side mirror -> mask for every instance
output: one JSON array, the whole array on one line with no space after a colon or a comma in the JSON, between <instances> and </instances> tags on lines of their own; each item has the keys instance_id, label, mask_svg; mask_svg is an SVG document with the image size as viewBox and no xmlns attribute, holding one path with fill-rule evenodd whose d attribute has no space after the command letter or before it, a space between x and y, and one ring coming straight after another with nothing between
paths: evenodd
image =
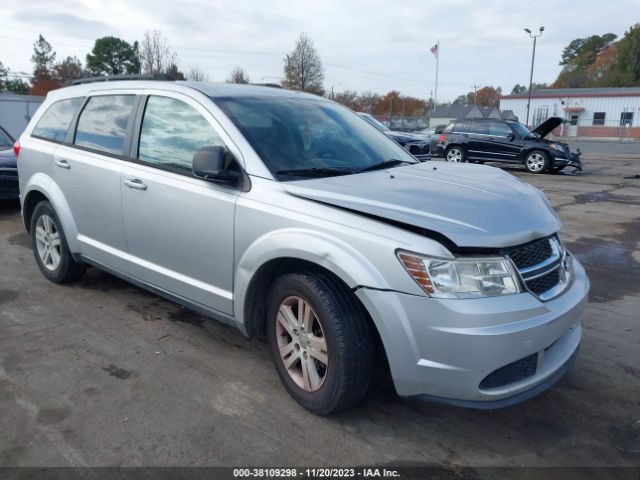
<instances>
[{"instance_id":1,"label":"side mirror","mask_svg":"<svg viewBox=\"0 0 640 480\"><path fill-rule=\"evenodd\" d=\"M225 168L225 162L227 155L232 155L224 147L218 146L209 146L198 149L193 157L192 167L194 175L197 177L223 184L229 185L237 183L242 175L237 171L232 171Z\"/></svg>"}]
</instances>

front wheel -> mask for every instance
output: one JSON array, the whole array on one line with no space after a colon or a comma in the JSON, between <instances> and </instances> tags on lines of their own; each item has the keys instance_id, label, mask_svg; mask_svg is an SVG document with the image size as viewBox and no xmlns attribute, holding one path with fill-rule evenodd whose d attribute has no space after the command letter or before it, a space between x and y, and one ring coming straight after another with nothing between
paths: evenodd
<instances>
[{"instance_id":1,"label":"front wheel","mask_svg":"<svg viewBox=\"0 0 640 480\"><path fill-rule=\"evenodd\" d=\"M526 169L529 173L538 174L542 173L549 168L549 159L547 153L538 149L527 154L524 164Z\"/></svg>"},{"instance_id":2,"label":"front wheel","mask_svg":"<svg viewBox=\"0 0 640 480\"><path fill-rule=\"evenodd\" d=\"M361 400L368 389L373 371L374 342L366 314L354 295L336 280L324 273L288 273L277 280L270 291L267 309L267 337L277 372L287 391L300 405L317 414L324 415L352 406Z\"/></svg>"},{"instance_id":3,"label":"front wheel","mask_svg":"<svg viewBox=\"0 0 640 480\"><path fill-rule=\"evenodd\" d=\"M464 151L461 147L455 146L446 150L445 157L445 161L452 162L461 163L465 161L465 155Z\"/></svg>"},{"instance_id":4,"label":"front wheel","mask_svg":"<svg viewBox=\"0 0 640 480\"><path fill-rule=\"evenodd\" d=\"M69 250L66 240L65 235L58 217L51 204L47 201L42 201L35 206L30 225L34 255L39 268L45 277L55 283L67 283L81 279L86 269L85 265L74 260Z\"/></svg>"}]
</instances>

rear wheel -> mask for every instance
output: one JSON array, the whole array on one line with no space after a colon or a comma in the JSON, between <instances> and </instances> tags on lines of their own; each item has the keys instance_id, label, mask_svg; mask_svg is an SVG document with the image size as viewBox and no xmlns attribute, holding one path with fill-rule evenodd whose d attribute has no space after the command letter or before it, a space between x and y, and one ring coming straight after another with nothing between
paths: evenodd
<instances>
[{"instance_id":1,"label":"rear wheel","mask_svg":"<svg viewBox=\"0 0 640 480\"><path fill-rule=\"evenodd\" d=\"M300 405L317 414L324 415L349 407L360 401L368 389L373 371L374 340L366 314L352 293L325 273L289 273L278 279L270 291L267 312L267 336L278 375L289 393Z\"/></svg>"},{"instance_id":2,"label":"rear wheel","mask_svg":"<svg viewBox=\"0 0 640 480\"><path fill-rule=\"evenodd\" d=\"M451 162L461 163L465 161L465 155L464 150L458 146L454 146L447 149L445 155L445 160Z\"/></svg>"},{"instance_id":3,"label":"rear wheel","mask_svg":"<svg viewBox=\"0 0 640 480\"><path fill-rule=\"evenodd\" d=\"M529 173L537 174L542 173L549 168L549 162L548 155L543 151L539 150L535 150L527 154L524 164L526 169Z\"/></svg>"},{"instance_id":4,"label":"rear wheel","mask_svg":"<svg viewBox=\"0 0 640 480\"><path fill-rule=\"evenodd\" d=\"M39 269L46 278L56 283L67 283L81 279L86 269L85 265L74 260L69 250L61 224L55 211L48 201L42 201L36 205L31 220L30 229L34 254Z\"/></svg>"}]
</instances>

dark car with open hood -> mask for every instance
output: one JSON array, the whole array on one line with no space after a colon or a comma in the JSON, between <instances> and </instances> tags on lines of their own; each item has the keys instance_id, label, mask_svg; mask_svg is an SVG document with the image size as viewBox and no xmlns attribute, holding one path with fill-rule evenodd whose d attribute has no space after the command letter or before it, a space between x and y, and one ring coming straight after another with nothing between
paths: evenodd
<instances>
[{"instance_id":1,"label":"dark car with open hood","mask_svg":"<svg viewBox=\"0 0 640 480\"><path fill-rule=\"evenodd\" d=\"M572 153L568 144L550 140L545 137L560 125L564 120L558 117L551 117L532 131L518 121L485 118L456 120L449 124L439 137L436 147L436 155L444 156L446 161L475 163L496 162L523 164L529 173L559 172L566 167L573 167L575 172L583 170L579 150Z\"/></svg>"}]
</instances>

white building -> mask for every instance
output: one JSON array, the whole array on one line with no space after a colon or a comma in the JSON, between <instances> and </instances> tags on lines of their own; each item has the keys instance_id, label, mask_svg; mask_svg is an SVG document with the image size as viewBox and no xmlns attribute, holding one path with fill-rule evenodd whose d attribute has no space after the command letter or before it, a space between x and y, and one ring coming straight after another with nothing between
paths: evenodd
<instances>
[{"instance_id":1,"label":"white building","mask_svg":"<svg viewBox=\"0 0 640 480\"><path fill-rule=\"evenodd\" d=\"M529 126L535 126L543 122L546 118L558 116L568 120L556 133L563 136L626 138L640 138L640 87L630 87L628 88L594 88L548 89L534 90L532 94L529 121ZM522 94L502 96L500 102L500 108L512 110L522 123L526 123L528 92Z\"/></svg>"}]
</instances>

